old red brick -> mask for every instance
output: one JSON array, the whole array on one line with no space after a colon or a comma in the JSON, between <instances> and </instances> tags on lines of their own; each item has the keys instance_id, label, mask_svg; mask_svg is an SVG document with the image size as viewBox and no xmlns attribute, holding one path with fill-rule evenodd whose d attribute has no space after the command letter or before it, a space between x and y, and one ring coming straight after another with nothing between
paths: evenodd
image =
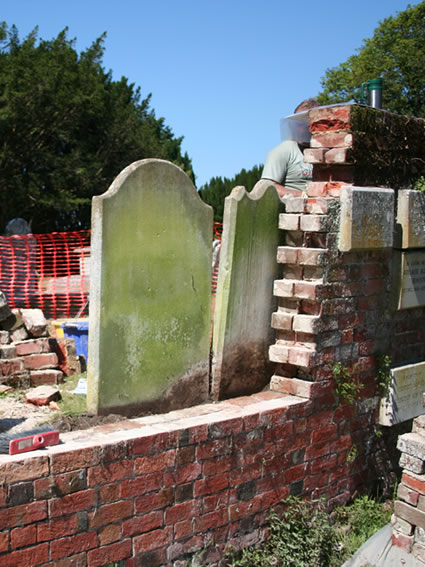
<instances>
[{"instance_id":1,"label":"old red brick","mask_svg":"<svg viewBox=\"0 0 425 567\"><path fill-rule=\"evenodd\" d=\"M149 512L149 511L161 509L171 505L174 500L174 489L171 487L166 487L159 491L144 495L141 496L135 499L134 504L134 514L145 514Z\"/></svg>"},{"instance_id":2,"label":"old red brick","mask_svg":"<svg viewBox=\"0 0 425 567\"><path fill-rule=\"evenodd\" d=\"M100 547L99 549L89 551L88 556L88 567L99 567L116 562L119 562L127 558L131 557L131 539L127 539L122 541L105 546Z\"/></svg>"},{"instance_id":3,"label":"old red brick","mask_svg":"<svg viewBox=\"0 0 425 567\"><path fill-rule=\"evenodd\" d=\"M163 482L162 472L160 472L144 475L135 479L129 480L124 480L121 484L120 490L120 494L121 498L126 498L139 495L150 492L154 490L158 490L162 486Z\"/></svg>"},{"instance_id":4,"label":"old red brick","mask_svg":"<svg viewBox=\"0 0 425 567\"><path fill-rule=\"evenodd\" d=\"M164 470L173 466L175 462L176 454L176 450L170 450L154 455L145 457L137 458L135 460L134 467L134 471L136 475L141 475L158 471Z\"/></svg>"},{"instance_id":5,"label":"old red brick","mask_svg":"<svg viewBox=\"0 0 425 567\"><path fill-rule=\"evenodd\" d=\"M49 543L45 543L37 546L30 547L7 554L7 561L4 565L8 567L19 567L28 566L35 567L46 563L49 558ZM4 559L0 558L0 562Z\"/></svg>"},{"instance_id":6,"label":"old red brick","mask_svg":"<svg viewBox=\"0 0 425 567\"><path fill-rule=\"evenodd\" d=\"M194 517L199 514L200 510L200 500L193 500L177 504L165 510L165 525L172 525L178 521L182 521Z\"/></svg>"},{"instance_id":7,"label":"old red brick","mask_svg":"<svg viewBox=\"0 0 425 567\"><path fill-rule=\"evenodd\" d=\"M78 492L49 500L48 504L49 506L49 516L52 518L58 517L67 514L72 514L76 512L89 509L94 506L96 499L96 492L93 488L85 491Z\"/></svg>"},{"instance_id":8,"label":"old red brick","mask_svg":"<svg viewBox=\"0 0 425 567\"><path fill-rule=\"evenodd\" d=\"M45 353L41 354L28 355L24 357L24 365L26 369L33 370L39 370L49 368L56 367L58 363L58 359L56 353Z\"/></svg>"},{"instance_id":9,"label":"old red brick","mask_svg":"<svg viewBox=\"0 0 425 567\"><path fill-rule=\"evenodd\" d=\"M37 531L35 525L31 525L21 528L16 528L11 530L10 534L11 548L13 549L17 549L21 547L25 547L37 543Z\"/></svg>"},{"instance_id":10,"label":"old red brick","mask_svg":"<svg viewBox=\"0 0 425 567\"><path fill-rule=\"evenodd\" d=\"M89 513L89 528L97 528L111 522L116 522L132 516L133 510L133 504L132 500L122 500L117 502L98 507L94 511Z\"/></svg>"},{"instance_id":11,"label":"old red brick","mask_svg":"<svg viewBox=\"0 0 425 567\"><path fill-rule=\"evenodd\" d=\"M46 502L35 502L11 508L0 510L0 530L9 529L15 527L22 526L44 520L47 516L47 509Z\"/></svg>"},{"instance_id":12,"label":"old red brick","mask_svg":"<svg viewBox=\"0 0 425 567\"><path fill-rule=\"evenodd\" d=\"M172 540L172 527L171 526L161 529L152 531L148 533L137 536L133 538L133 548L135 554L143 553L166 546L170 544Z\"/></svg>"},{"instance_id":13,"label":"old red brick","mask_svg":"<svg viewBox=\"0 0 425 567\"><path fill-rule=\"evenodd\" d=\"M115 523L113 524L109 524L103 527L98 530L100 548L101 547L108 545L121 539L121 527L120 523Z\"/></svg>"},{"instance_id":14,"label":"old red brick","mask_svg":"<svg viewBox=\"0 0 425 567\"><path fill-rule=\"evenodd\" d=\"M402 475L402 483L412 490L416 491L420 494L425 495L425 475L416 475L412 473L407 473L405 470Z\"/></svg>"},{"instance_id":15,"label":"old red brick","mask_svg":"<svg viewBox=\"0 0 425 567\"><path fill-rule=\"evenodd\" d=\"M122 526L122 537L130 537L151 531L160 528L164 526L164 515L163 511L154 511L138 516L133 516L133 517L123 521Z\"/></svg>"},{"instance_id":16,"label":"old red brick","mask_svg":"<svg viewBox=\"0 0 425 567\"><path fill-rule=\"evenodd\" d=\"M133 464L131 459L99 465L88 469L88 486L93 487L119 480L130 478L133 472Z\"/></svg>"},{"instance_id":17,"label":"old red brick","mask_svg":"<svg viewBox=\"0 0 425 567\"><path fill-rule=\"evenodd\" d=\"M196 497L214 493L219 492L229 487L229 481L226 475L223 474L212 477L195 481L194 486L194 496Z\"/></svg>"},{"instance_id":18,"label":"old red brick","mask_svg":"<svg viewBox=\"0 0 425 567\"><path fill-rule=\"evenodd\" d=\"M56 560L84 551L96 548L98 545L98 537L95 531L77 534L72 536L63 538L50 542L50 560Z\"/></svg>"},{"instance_id":19,"label":"old red brick","mask_svg":"<svg viewBox=\"0 0 425 567\"><path fill-rule=\"evenodd\" d=\"M37 541L39 542L48 541L65 537L78 532L80 528L80 520L77 514L70 516L62 517L42 523L37 524Z\"/></svg>"}]
</instances>

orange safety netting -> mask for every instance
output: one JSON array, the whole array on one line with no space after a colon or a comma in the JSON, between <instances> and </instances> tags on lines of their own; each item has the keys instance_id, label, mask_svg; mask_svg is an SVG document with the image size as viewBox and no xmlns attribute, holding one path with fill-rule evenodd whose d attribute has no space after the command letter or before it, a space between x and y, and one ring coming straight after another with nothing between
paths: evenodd
<instances>
[{"instance_id":1,"label":"orange safety netting","mask_svg":"<svg viewBox=\"0 0 425 567\"><path fill-rule=\"evenodd\" d=\"M90 231L78 231L58 233L17 235L6 237L0 237L0 289L6 295L10 308L40 308L48 319L66 318L88 315L90 238Z\"/></svg>"},{"instance_id":2,"label":"orange safety netting","mask_svg":"<svg viewBox=\"0 0 425 567\"><path fill-rule=\"evenodd\" d=\"M82 231L41 234L18 235L7 237L0 237L0 289L5 294L10 308L40 308L48 319L84 317L88 314L90 275L90 230ZM214 298L216 290L218 274L218 257L212 271L212 289ZM214 223L214 239L221 241L222 223Z\"/></svg>"}]
</instances>

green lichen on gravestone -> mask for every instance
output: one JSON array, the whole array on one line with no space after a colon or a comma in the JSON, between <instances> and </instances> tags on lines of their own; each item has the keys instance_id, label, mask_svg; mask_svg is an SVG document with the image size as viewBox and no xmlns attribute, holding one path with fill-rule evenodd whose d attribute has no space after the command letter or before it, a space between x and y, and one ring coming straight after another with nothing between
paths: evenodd
<instances>
[{"instance_id":1,"label":"green lichen on gravestone","mask_svg":"<svg viewBox=\"0 0 425 567\"><path fill-rule=\"evenodd\" d=\"M276 261L276 251L282 237L282 232L278 228L279 212L283 212L283 205L278 196L275 188L269 181L261 181L249 195L243 187L236 187L225 201L223 241L220 259L220 267L215 311L213 343L213 392L215 399L247 394L258 391L268 383L272 373L268 359L268 347L274 341L270 322L272 313L275 309L275 300L273 296L273 281L279 277L279 267Z\"/></svg>"},{"instance_id":2,"label":"green lichen on gravestone","mask_svg":"<svg viewBox=\"0 0 425 567\"><path fill-rule=\"evenodd\" d=\"M208 395L209 338L210 332L212 209L202 202L189 178L173 164L159 160L144 160L133 164L123 171L104 195L93 198L92 227L92 256L89 355L88 377L89 381L88 408L98 414L113 411L127 414L148 411L164 411L205 401Z\"/></svg>"}]
</instances>

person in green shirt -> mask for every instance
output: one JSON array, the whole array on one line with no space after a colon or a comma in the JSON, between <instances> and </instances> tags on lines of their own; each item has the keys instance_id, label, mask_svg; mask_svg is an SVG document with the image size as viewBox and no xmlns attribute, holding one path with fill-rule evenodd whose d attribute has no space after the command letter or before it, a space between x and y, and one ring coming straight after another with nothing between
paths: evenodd
<instances>
[{"instance_id":1,"label":"person in green shirt","mask_svg":"<svg viewBox=\"0 0 425 567\"><path fill-rule=\"evenodd\" d=\"M273 181L280 197L287 195L293 195L298 196L307 190L307 181L312 180L312 165L304 162L303 151L307 146L291 140L286 140L269 152L266 158L261 178ZM320 105L316 98L310 98L300 103L296 108L294 113L303 112Z\"/></svg>"}]
</instances>

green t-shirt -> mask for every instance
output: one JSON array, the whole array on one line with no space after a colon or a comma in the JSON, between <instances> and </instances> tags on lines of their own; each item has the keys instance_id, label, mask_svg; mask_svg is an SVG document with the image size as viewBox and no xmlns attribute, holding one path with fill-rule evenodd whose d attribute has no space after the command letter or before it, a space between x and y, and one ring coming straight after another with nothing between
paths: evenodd
<instances>
[{"instance_id":1,"label":"green t-shirt","mask_svg":"<svg viewBox=\"0 0 425 567\"><path fill-rule=\"evenodd\" d=\"M306 191L306 182L312 180L312 165L304 162L303 155L298 145L295 141L285 141L269 152L267 156L261 178L269 179L291 189L302 191Z\"/></svg>"}]
</instances>

